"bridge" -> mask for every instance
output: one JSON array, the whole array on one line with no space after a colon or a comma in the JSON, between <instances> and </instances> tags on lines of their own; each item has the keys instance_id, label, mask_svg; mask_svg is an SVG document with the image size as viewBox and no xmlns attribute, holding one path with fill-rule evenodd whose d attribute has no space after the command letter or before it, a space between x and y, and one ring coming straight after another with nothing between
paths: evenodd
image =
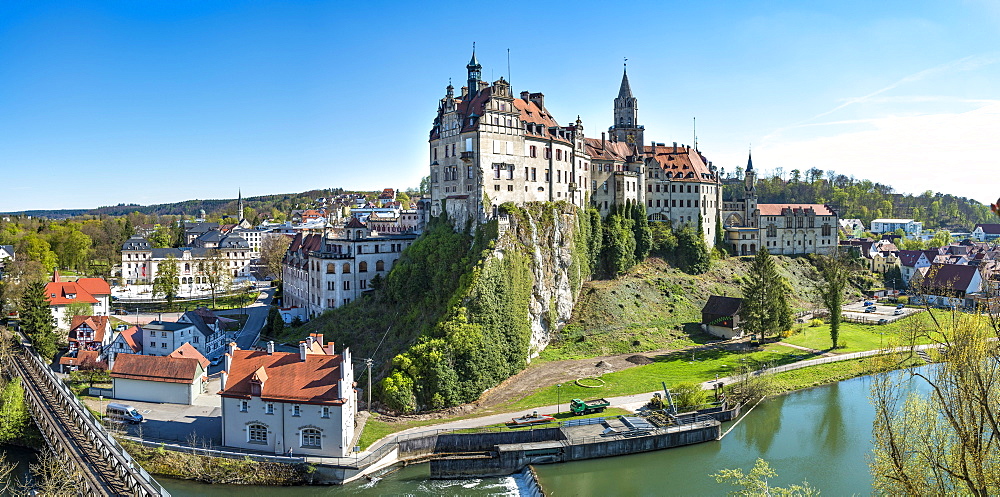
<instances>
[{"instance_id":1,"label":"bridge","mask_svg":"<svg viewBox=\"0 0 1000 497\"><path fill-rule=\"evenodd\" d=\"M88 496L133 496L137 497L170 496L169 492L151 477L108 432L100 422L50 369L24 338L0 346L0 366L7 377L21 377L28 407L49 448L64 462L77 482L78 494Z\"/></svg>"}]
</instances>

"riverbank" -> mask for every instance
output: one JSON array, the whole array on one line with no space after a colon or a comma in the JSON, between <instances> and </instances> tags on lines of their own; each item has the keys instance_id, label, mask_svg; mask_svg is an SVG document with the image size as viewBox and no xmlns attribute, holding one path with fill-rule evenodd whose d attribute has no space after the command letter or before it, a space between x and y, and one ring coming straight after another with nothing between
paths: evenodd
<instances>
[{"instance_id":1,"label":"riverbank","mask_svg":"<svg viewBox=\"0 0 1000 497\"><path fill-rule=\"evenodd\" d=\"M120 443L141 466L152 474L178 479L192 480L210 484L287 486L312 484L315 467L307 464L288 464L284 463L213 457L198 454L166 450L162 447L150 447L125 439L119 439Z\"/></svg>"}]
</instances>

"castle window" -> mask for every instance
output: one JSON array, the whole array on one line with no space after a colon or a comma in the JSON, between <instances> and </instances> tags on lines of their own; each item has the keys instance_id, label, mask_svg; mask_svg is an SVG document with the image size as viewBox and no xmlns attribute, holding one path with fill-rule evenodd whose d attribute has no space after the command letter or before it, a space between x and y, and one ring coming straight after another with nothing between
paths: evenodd
<instances>
[{"instance_id":1,"label":"castle window","mask_svg":"<svg viewBox=\"0 0 1000 497\"><path fill-rule=\"evenodd\" d=\"M342 267L342 273L345 274L349 274L351 273L350 264L348 263L344 263Z\"/></svg>"},{"instance_id":2,"label":"castle window","mask_svg":"<svg viewBox=\"0 0 1000 497\"><path fill-rule=\"evenodd\" d=\"M537 181L536 172L536 168L531 168L531 181Z\"/></svg>"},{"instance_id":3,"label":"castle window","mask_svg":"<svg viewBox=\"0 0 1000 497\"><path fill-rule=\"evenodd\" d=\"M301 435L301 447L316 448L321 448L321 430L311 428L302 430Z\"/></svg>"},{"instance_id":4,"label":"castle window","mask_svg":"<svg viewBox=\"0 0 1000 497\"><path fill-rule=\"evenodd\" d=\"M385 266L384 261L380 260L376 262L376 271L383 271L385 270Z\"/></svg>"},{"instance_id":5,"label":"castle window","mask_svg":"<svg viewBox=\"0 0 1000 497\"><path fill-rule=\"evenodd\" d=\"M437 148L434 148L433 151L433 160L437 160L438 158L438 152Z\"/></svg>"},{"instance_id":6,"label":"castle window","mask_svg":"<svg viewBox=\"0 0 1000 497\"><path fill-rule=\"evenodd\" d=\"M532 144L529 148L529 156L533 158L537 157L537 147L533 145Z\"/></svg>"},{"instance_id":7,"label":"castle window","mask_svg":"<svg viewBox=\"0 0 1000 497\"><path fill-rule=\"evenodd\" d=\"M253 424L248 427L248 442L253 443L267 444L267 429L265 425L259 424Z\"/></svg>"},{"instance_id":8,"label":"castle window","mask_svg":"<svg viewBox=\"0 0 1000 497\"><path fill-rule=\"evenodd\" d=\"M514 167L516 167L512 164L508 164L506 165L507 171L507 179L509 180L513 180L514 172Z\"/></svg>"},{"instance_id":9,"label":"castle window","mask_svg":"<svg viewBox=\"0 0 1000 497\"><path fill-rule=\"evenodd\" d=\"M467 166L467 179L472 179L473 177L473 168L470 164L470 166Z\"/></svg>"},{"instance_id":10,"label":"castle window","mask_svg":"<svg viewBox=\"0 0 1000 497\"><path fill-rule=\"evenodd\" d=\"M327 274L334 274L335 272L335 265L332 263L328 263L326 269Z\"/></svg>"},{"instance_id":11,"label":"castle window","mask_svg":"<svg viewBox=\"0 0 1000 497\"><path fill-rule=\"evenodd\" d=\"M367 262L363 261L360 261L358 268L359 266L358 272L367 272Z\"/></svg>"}]
</instances>

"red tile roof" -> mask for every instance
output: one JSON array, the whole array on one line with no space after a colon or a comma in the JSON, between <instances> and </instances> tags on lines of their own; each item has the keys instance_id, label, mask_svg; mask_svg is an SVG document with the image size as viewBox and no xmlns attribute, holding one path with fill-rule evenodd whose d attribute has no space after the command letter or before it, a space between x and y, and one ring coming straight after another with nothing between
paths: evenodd
<instances>
[{"instance_id":1,"label":"red tile roof","mask_svg":"<svg viewBox=\"0 0 1000 497\"><path fill-rule=\"evenodd\" d=\"M95 304L99 301L85 289L73 282L48 282L45 289L46 298L50 306L65 305L76 302L80 302L90 304Z\"/></svg>"},{"instance_id":2,"label":"red tile roof","mask_svg":"<svg viewBox=\"0 0 1000 497\"><path fill-rule=\"evenodd\" d=\"M761 215L780 216L786 208L798 211L803 210L813 209L816 215L825 216L830 216L835 215L829 207L823 204L757 204Z\"/></svg>"},{"instance_id":3,"label":"red tile roof","mask_svg":"<svg viewBox=\"0 0 1000 497\"><path fill-rule=\"evenodd\" d=\"M168 357L177 358L194 358L200 363L203 369L207 369L210 363L209 360L189 343L186 342L169 354Z\"/></svg>"},{"instance_id":4,"label":"red tile roof","mask_svg":"<svg viewBox=\"0 0 1000 497\"><path fill-rule=\"evenodd\" d=\"M166 356L154 356L131 354L120 354L116 357L110 375L115 378L191 384L203 371L197 358L178 358Z\"/></svg>"},{"instance_id":5,"label":"red tile roof","mask_svg":"<svg viewBox=\"0 0 1000 497\"><path fill-rule=\"evenodd\" d=\"M111 295L110 285L103 278L81 278L75 282L93 296Z\"/></svg>"},{"instance_id":6,"label":"red tile roof","mask_svg":"<svg viewBox=\"0 0 1000 497\"><path fill-rule=\"evenodd\" d=\"M714 173L709 169L704 159L698 151L692 148L684 147L658 146L644 146L644 152L646 156L655 160L671 181L702 182L717 182L718 180Z\"/></svg>"},{"instance_id":7,"label":"red tile roof","mask_svg":"<svg viewBox=\"0 0 1000 497\"><path fill-rule=\"evenodd\" d=\"M76 330L82 325L86 324L90 329L94 330L94 338L90 341L99 342L103 342L105 337L105 331L110 330L109 317L105 316L75 316L72 318L69 335L69 340L76 340Z\"/></svg>"},{"instance_id":8,"label":"red tile roof","mask_svg":"<svg viewBox=\"0 0 1000 497\"><path fill-rule=\"evenodd\" d=\"M82 370L101 369L107 369L107 363L98 360L99 356L99 351L79 351L76 357L69 357L65 356L60 358L59 363L60 365L71 366L75 366Z\"/></svg>"},{"instance_id":9,"label":"red tile roof","mask_svg":"<svg viewBox=\"0 0 1000 497\"><path fill-rule=\"evenodd\" d=\"M269 355L266 351L246 350L236 350L233 355L226 389L218 393L224 397L243 398L251 398L251 383L255 374L263 381L260 397L264 400L320 404L342 404L344 400L338 390L338 384L341 374L342 355L332 355L308 353L305 362L301 360L299 353L288 353L276 352Z\"/></svg>"},{"instance_id":10,"label":"red tile roof","mask_svg":"<svg viewBox=\"0 0 1000 497\"><path fill-rule=\"evenodd\" d=\"M136 353L140 353L142 350L142 345L141 336L142 330L136 326L132 326L121 333L122 337L125 341Z\"/></svg>"}]
</instances>

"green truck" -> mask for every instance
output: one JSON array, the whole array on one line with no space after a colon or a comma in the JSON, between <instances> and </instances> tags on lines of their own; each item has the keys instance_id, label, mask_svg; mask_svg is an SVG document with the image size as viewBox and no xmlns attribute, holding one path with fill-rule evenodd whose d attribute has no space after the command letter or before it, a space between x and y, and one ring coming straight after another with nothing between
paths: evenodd
<instances>
[{"instance_id":1,"label":"green truck","mask_svg":"<svg viewBox=\"0 0 1000 497\"><path fill-rule=\"evenodd\" d=\"M610 404L609 400L603 399L595 399L584 401L580 399L574 399L571 401L570 408L571 412L577 415L581 415L604 411Z\"/></svg>"}]
</instances>

